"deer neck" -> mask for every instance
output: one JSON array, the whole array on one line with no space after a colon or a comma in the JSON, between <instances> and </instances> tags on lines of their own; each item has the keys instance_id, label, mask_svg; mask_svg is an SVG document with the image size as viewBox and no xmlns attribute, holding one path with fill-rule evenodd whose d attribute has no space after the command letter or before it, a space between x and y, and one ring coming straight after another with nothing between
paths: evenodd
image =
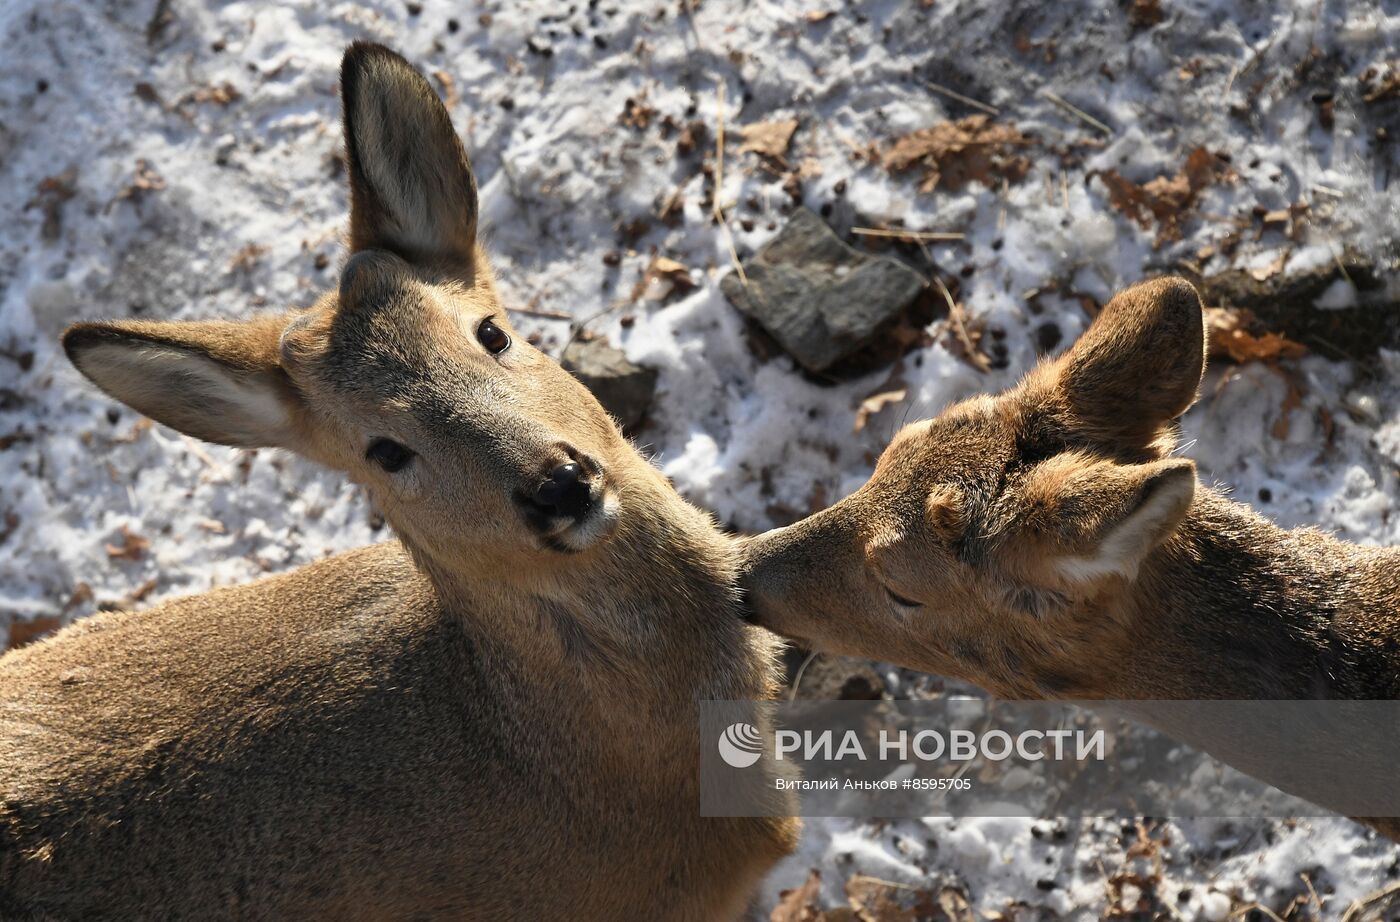
<instances>
[{"instance_id":1,"label":"deer neck","mask_svg":"<svg viewBox=\"0 0 1400 922\"><path fill-rule=\"evenodd\" d=\"M634 468L620 473L622 511L616 532L601 546L579 554L542 552L526 561L495 560L487 567L446 567L420 553L414 556L435 586L448 616L460 620L479 642L497 651L502 661L523 664L544 683L574 687L582 694L628 695L641 707L644 699L711 698L760 698L768 693L769 671L766 650L742 620L737 594L737 553L706 514L684 502L660 473L638 457Z\"/></svg>"},{"instance_id":2,"label":"deer neck","mask_svg":"<svg viewBox=\"0 0 1400 922\"><path fill-rule=\"evenodd\" d=\"M1390 698L1400 694L1400 657L1393 649L1400 627L1400 552L1348 545L1314 530L1283 530L1243 506L1202 488L1178 533L1146 562L1128 597L1115 607L1113 620L1124 627L1118 667L1105 696L1129 699L1166 698Z\"/></svg>"}]
</instances>

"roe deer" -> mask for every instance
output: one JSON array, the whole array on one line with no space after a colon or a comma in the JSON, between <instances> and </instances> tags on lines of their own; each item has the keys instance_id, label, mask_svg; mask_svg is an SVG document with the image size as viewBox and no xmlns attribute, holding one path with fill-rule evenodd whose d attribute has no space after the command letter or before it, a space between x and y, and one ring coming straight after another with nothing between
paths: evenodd
<instances>
[{"instance_id":1,"label":"roe deer","mask_svg":"<svg viewBox=\"0 0 1400 922\"><path fill-rule=\"evenodd\" d=\"M964 678L1006 698L1079 700L1400 698L1400 550L1351 545L1311 529L1285 530L1198 483L1193 462L1173 457L1177 418L1193 404L1204 371L1205 339L1202 304L1192 285L1163 278L1118 293L1070 351L1033 369L1018 386L998 396L978 396L903 429L884 452L870 480L854 494L805 520L747 540L745 585L756 622L818 650L871 658ZM1193 741L1225 760L1262 776L1247 754L1204 736Z\"/></svg>"},{"instance_id":2,"label":"roe deer","mask_svg":"<svg viewBox=\"0 0 1400 922\"><path fill-rule=\"evenodd\" d=\"M699 816L697 698L765 698L775 690L775 639L742 622L734 545L630 446L593 396L554 362L512 334L477 237L474 176L445 109L421 74L385 47L355 43L341 67L345 138L351 186L350 253L340 285L309 310L237 323L84 322L66 331L64 345L75 366L107 393L173 428L220 444L289 448L364 483L401 539L343 554L285 574L132 613L98 615L0 659L0 919L624 919L713 920L741 914L761 874L795 845L796 819L707 819Z\"/></svg>"}]
</instances>

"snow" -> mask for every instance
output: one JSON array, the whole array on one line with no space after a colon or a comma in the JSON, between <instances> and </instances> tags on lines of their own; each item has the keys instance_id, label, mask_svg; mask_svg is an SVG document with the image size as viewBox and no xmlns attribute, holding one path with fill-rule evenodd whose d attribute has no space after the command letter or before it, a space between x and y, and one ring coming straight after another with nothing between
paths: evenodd
<instances>
[{"instance_id":1,"label":"snow","mask_svg":"<svg viewBox=\"0 0 1400 922\"><path fill-rule=\"evenodd\" d=\"M55 343L68 322L105 317L232 317L306 304L336 277L347 199L334 156L339 144L336 68L345 43L363 37L391 43L428 72L442 71L480 180L482 220L508 304L569 313L661 373L652 424L638 438L681 491L738 530L762 530L857 488L897 422L1014 381L1036 358L1036 328L1053 322L1067 345L1088 323L1074 292L1097 298L1219 241L1254 210L1311 204L1302 241L1246 231L1234 256L1209 256L1205 270L1267 267L1286 246L1289 272L1328 263L1346 246L1393 267L1400 216L1391 183L1395 148L1375 139L1375 114L1339 91L1332 131L1320 127L1314 88L1349 85L1400 40L1394 5L1204 0L1163 5L1164 23L1135 29L1119 2L1056 5L905 0L793 3L732 0L558 2L404 2L172 3L167 25L152 25L153 2L6 0L0 18L0 435L7 472L0 485L0 619L85 615L157 583L141 603L249 579L386 537L358 489L287 455L203 447L109 403L70 368ZM803 201L839 226L892 224L965 233L964 241L929 245L939 266L962 277L961 297L974 318L1002 332L1007 366L982 375L939 342L902 363L910 397L853 433L855 409L888 372L828 387L799 376L786 359L758 360L717 284L730 265L727 237L709 219L698 153L680 158L659 127L662 117L716 127L792 115L802 120L789 159L820 169L803 183ZM1184 436L1204 475L1285 525L1313 524L1360 542L1399 544L1400 400L1394 355L1363 369L1314 357L1300 363L1304 392L1284 438L1274 434L1288 384L1263 366L1212 370ZM1092 917L1105 911L1104 877L1127 859L1119 820L1069 822L1062 842L1032 835L1043 821L963 818L888 823L810 820L800 850L765 883L759 914L819 866L833 900L851 870L916 884L948 879L964 886L979 911L1026 903L1028 917ZM1398 849L1342 818L1290 822L1180 820L1153 830L1168 841L1161 891L1183 918L1222 919L1254 899L1279 910L1312 879L1330 914L1400 874ZM1007 188L919 194L916 181L852 158L862 146L972 111L928 89L925 79L957 87L1040 139L1027 180ZM1239 179L1206 189L1181 242L1164 246L1112 207L1093 170L1114 169L1135 182L1176 171L1195 145L1228 154ZM792 205L781 184L730 143L721 195L739 252L748 254L774 233ZM700 288L673 304L627 301L654 250L691 266ZM56 239L44 239L43 180L75 170ZM557 353L568 334L565 323L520 314L514 321ZM109 557L124 528L152 542L139 561ZM1045 98L1046 88L1110 125L1108 138ZM642 131L617 121L629 96L657 110ZM681 221L669 228L653 215L678 187L686 197ZM144 159L165 187L124 195ZM227 105L187 94L228 83L239 96ZM1343 308L1356 293L1336 286L1322 304ZM632 245L622 229L637 218L651 222ZM803 15L821 8L836 14L812 24ZM1322 410L1336 426L1327 445Z\"/></svg>"}]
</instances>

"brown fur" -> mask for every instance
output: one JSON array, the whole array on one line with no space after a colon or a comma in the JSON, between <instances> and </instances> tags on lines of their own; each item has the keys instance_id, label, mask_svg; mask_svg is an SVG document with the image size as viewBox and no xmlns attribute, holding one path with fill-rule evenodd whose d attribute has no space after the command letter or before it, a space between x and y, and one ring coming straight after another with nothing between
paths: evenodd
<instances>
[{"instance_id":1,"label":"brown fur","mask_svg":"<svg viewBox=\"0 0 1400 922\"><path fill-rule=\"evenodd\" d=\"M902 431L885 451L870 482L846 500L797 524L749 540L745 581L758 622L823 651L880 659L974 681L1001 696L1020 699L1400 698L1400 550L1349 545L1314 530L1285 530L1196 482L1192 462L1172 457L1175 418L1191 406L1203 372L1203 321L1199 297L1185 282L1159 279L1119 293L1072 350L1036 369L1005 395L974 398ZM890 592L921 607L901 605Z\"/></svg>"},{"instance_id":2,"label":"brown fur","mask_svg":"<svg viewBox=\"0 0 1400 922\"><path fill-rule=\"evenodd\" d=\"M465 155L431 89L407 63L382 47L353 45L344 62L354 250L340 287L306 312L236 324L114 323L75 326L64 337L70 357L99 386L157 419L216 442L291 448L363 481L402 538L243 586L169 602L143 612L99 615L0 659L0 919L726 919L738 915L764 871L795 845L796 820L700 818L696 761L698 699L771 697L775 686L774 643L739 619L733 546L633 450L587 389L521 340L494 356L476 338L485 317L510 331L474 237L476 197ZM573 531L530 527L516 497L569 457L581 458L611 506ZM393 474L366 459L366 444L391 437L416 452L410 465Z\"/></svg>"}]
</instances>

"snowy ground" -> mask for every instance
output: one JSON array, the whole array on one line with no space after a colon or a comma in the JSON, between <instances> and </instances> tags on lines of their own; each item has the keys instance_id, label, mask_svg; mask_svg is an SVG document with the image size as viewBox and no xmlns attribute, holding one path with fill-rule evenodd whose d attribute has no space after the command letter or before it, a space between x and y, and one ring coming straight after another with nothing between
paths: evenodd
<instances>
[{"instance_id":1,"label":"snowy ground","mask_svg":"<svg viewBox=\"0 0 1400 922\"><path fill-rule=\"evenodd\" d=\"M0 536L0 622L46 623L247 579L385 537L358 491L291 458L202 447L113 405L80 380L54 345L70 321L113 316L218 317L305 304L335 277L346 198L340 166L336 69L345 43L367 37L393 44L437 78L475 160L495 263L510 305L574 316L660 372L658 401L640 438L684 493L738 529L763 530L854 489L897 420L1015 380L1058 329L1062 349L1088 322L1078 294L1100 301L1121 285L1188 260L1268 272L1286 249L1288 273L1325 263L1350 246L1395 274L1400 206L1388 187L1397 168L1395 102L1362 103L1358 76L1396 54L1400 11L1390 0L1289 5L1241 0L1164 3L1156 25L1152 3L980 4L942 0L455 2L248 2L6 0L0 7ZM903 360L909 396L854 433L855 408L889 372L826 387L799 376L785 358L759 362L717 284L730 262L727 238L709 219L710 180L702 175L721 117L731 129L782 116L801 121L788 155L804 202L837 224L964 232L965 240L930 246L1001 367L981 374L942 339ZM1203 472L1284 524L1313 523L1358 541L1399 543L1400 368L1385 352L1363 364L1313 357L1299 363L1302 397L1281 429L1288 383L1262 364L1215 372L1185 426ZM760 915L818 866L834 901L852 871L912 884L946 880L966 889L975 909L1021 918L1100 917L1126 908L1105 880L1123 868L1138 834L1111 820L1068 824L1062 836L1025 819L892 822L810 821L801 852L772 875ZM1161 860L1151 916L1222 919L1255 902L1290 918L1337 917L1350 900L1400 878L1400 851L1345 820L1254 823L1197 820L1148 825ZM920 194L917 174L892 176L862 151L974 109L926 87L930 80L997 108L998 119L1037 137L1023 182ZM1114 169L1134 183L1177 172L1197 145L1229 156L1236 179L1206 188L1174 243L1120 214L1092 171ZM781 177L729 142L721 194L740 255L763 243L795 204ZM654 253L689 265L698 289L668 303L630 297ZM514 320L556 350L568 335L567 321L520 314ZM1256 215L1302 201L1310 208L1294 240ZM685 126L700 121L709 129L699 150L677 152ZM1104 123L1105 132L1051 101L1046 88ZM666 202L684 203L671 225L656 216Z\"/></svg>"}]
</instances>

